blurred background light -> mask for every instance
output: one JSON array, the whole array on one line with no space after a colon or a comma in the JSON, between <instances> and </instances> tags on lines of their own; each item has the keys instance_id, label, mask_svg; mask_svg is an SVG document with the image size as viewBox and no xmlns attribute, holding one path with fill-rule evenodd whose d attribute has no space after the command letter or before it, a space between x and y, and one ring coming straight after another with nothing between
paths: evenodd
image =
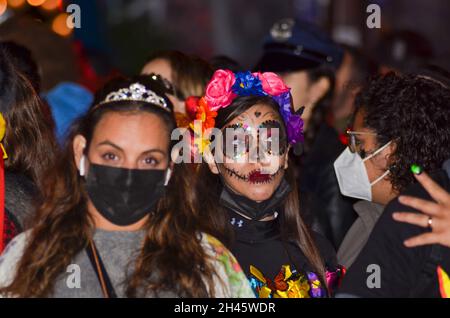
<instances>
[{"instance_id":1,"label":"blurred background light","mask_svg":"<svg viewBox=\"0 0 450 318\"><path fill-rule=\"evenodd\" d=\"M42 5L45 1L46 0L27 0L28 4L32 6L38 6Z\"/></svg>"},{"instance_id":2,"label":"blurred background light","mask_svg":"<svg viewBox=\"0 0 450 318\"><path fill-rule=\"evenodd\" d=\"M57 9L60 5L62 1L63 0L46 0L42 5L41 7L46 10L50 10L49 11Z\"/></svg>"},{"instance_id":3,"label":"blurred background light","mask_svg":"<svg viewBox=\"0 0 450 318\"><path fill-rule=\"evenodd\" d=\"M13 8L18 8L24 5L26 1L27 0L8 0L8 5Z\"/></svg>"},{"instance_id":4,"label":"blurred background light","mask_svg":"<svg viewBox=\"0 0 450 318\"><path fill-rule=\"evenodd\" d=\"M0 0L0 15L4 15L2 14L5 13L7 9L7 1L5 0Z\"/></svg>"},{"instance_id":5,"label":"blurred background light","mask_svg":"<svg viewBox=\"0 0 450 318\"><path fill-rule=\"evenodd\" d=\"M64 13L59 13L55 18L52 23L52 30L56 33L64 37L70 35L72 32L73 28L70 18L68 21L68 14Z\"/></svg>"}]
</instances>

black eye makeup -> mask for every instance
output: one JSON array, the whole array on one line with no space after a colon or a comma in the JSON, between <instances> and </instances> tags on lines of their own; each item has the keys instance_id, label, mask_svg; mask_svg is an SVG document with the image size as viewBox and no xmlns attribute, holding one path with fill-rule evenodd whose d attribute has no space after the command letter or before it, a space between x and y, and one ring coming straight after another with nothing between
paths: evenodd
<instances>
[{"instance_id":1,"label":"black eye makeup","mask_svg":"<svg viewBox=\"0 0 450 318\"><path fill-rule=\"evenodd\" d=\"M249 153L251 147L258 147L257 152L261 151L269 155L280 156L286 153L287 147L287 138L284 126L278 120L268 120L260 124L257 129L258 133L256 142L252 133L252 129L247 123L236 123L225 128L222 136L223 152L225 156L234 160L246 155ZM232 134L231 132L227 129L232 129Z\"/></svg>"},{"instance_id":2,"label":"black eye makeup","mask_svg":"<svg viewBox=\"0 0 450 318\"><path fill-rule=\"evenodd\" d=\"M259 140L259 144L263 149L263 151L270 155L274 155L281 156L286 152L287 148L287 138L285 129L283 125L279 121L273 120L268 120L259 125L259 132L258 136Z\"/></svg>"},{"instance_id":3,"label":"black eye makeup","mask_svg":"<svg viewBox=\"0 0 450 318\"><path fill-rule=\"evenodd\" d=\"M251 128L248 124L242 123L235 123L235 124L227 126L223 131L222 137L223 153L225 156L234 160L235 160L245 155L249 152L250 146L252 139L251 132Z\"/></svg>"}]
</instances>

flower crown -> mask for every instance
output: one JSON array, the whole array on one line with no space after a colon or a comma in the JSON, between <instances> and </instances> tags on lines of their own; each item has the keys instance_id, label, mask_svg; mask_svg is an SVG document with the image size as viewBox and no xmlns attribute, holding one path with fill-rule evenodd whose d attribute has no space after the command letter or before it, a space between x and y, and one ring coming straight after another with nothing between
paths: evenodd
<instances>
[{"instance_id":1,"label":"flower crown","mask_svg":"<svg viewBox=\"0 0 450 318\"><path fill-rule=\"evenodd\" d=\"M228 107L234 99L240 96L269 96L279 104L279 110L286 127L288 142L293 145L304 141L303 130L303 121L300 114L293 113L291 102L290 88L286 86L280 77L274 73L269 72L261 73L242 72L234 73L229 70L220 70L216 71L207 86L205 95L201 98L191 97L186 101L186 106L188 113L193 114L194 120L201 121L202 125L202 132L215 126L215 117L220 109ZM193 130L194 125L193 121L190 126Z\"/></svg>"}]
</instances>

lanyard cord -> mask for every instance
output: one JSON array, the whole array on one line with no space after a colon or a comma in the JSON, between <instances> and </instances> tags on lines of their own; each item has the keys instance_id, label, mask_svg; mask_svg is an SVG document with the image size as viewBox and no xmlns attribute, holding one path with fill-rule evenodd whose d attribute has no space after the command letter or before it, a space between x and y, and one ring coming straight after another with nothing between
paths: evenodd
<instances>
[{"instance_id":1,"label":"lanyard cord","mask_svg":"<svg viewBox=\"0 0 450 318\"><path fill-rule=\"evenodd\" d=\"M107 298L115 298L117 297L108 275L96 248L94 243L91 239L87 248L87 253L88 255L94 270L100 283L104 297Z\"/></svg>"}]
</instances>

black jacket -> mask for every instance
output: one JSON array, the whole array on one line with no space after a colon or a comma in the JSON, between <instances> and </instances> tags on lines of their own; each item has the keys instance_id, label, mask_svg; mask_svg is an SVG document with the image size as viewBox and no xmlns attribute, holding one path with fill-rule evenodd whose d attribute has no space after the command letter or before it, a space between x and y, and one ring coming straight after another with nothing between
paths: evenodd
<instances>
[{"instance_id":1,"label":"black jacket","mask_svg":"<svg viewBox=\"0 0 450 318\"><path fill-rule=\"evenodd\" d=\"M408 248L403 245L404 240L424 233L429 230L413 225L395 221L392 217L393 212L416 211L410 207L402 205L397 198L388 204L359 256L347 272L339 292L345 295L353 295L361 297L440 297L437 269L438 264L447 269L450 258L450 249L439 245L430 245ZM408 195L428 200L433 200L419 183L415 183L406 189L402 194ZM379 278L380 284L379 288L371 288L366 284L369 277L368 268L375 263L379 269ZM446 190L450 192L450 180L444 169L431 174L432 178Z\"/></svg>"}]
</instances>

